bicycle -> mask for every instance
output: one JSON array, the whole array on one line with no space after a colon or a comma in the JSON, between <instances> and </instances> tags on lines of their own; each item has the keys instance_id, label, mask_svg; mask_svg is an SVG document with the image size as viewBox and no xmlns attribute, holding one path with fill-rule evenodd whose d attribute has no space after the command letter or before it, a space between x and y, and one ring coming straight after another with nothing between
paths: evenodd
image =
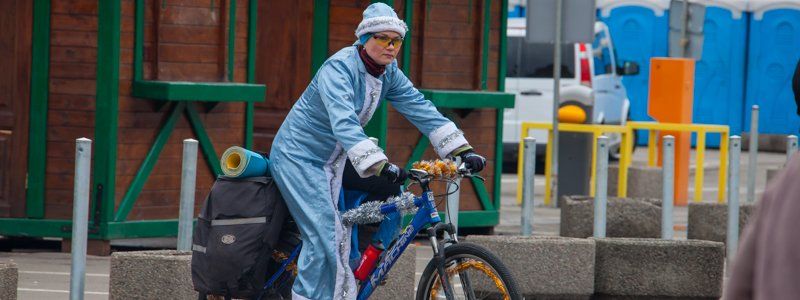
<instances>
[{"instance_id":1,"label":"bicycle","mask_svg":"<svg viewBox=\"0 0 800 300\"><path fill-rule=\"evenodd\" d=\"M500 259L488 250L475 244L459 242L452 224L443 222L438 214L434 195L429 185L434 179L434 175L422 169L411 169L409 177L413 184L419 184L422 191L420 197L408 192L383 202L367 202L342 214L343 222L351 225L381 222L383 216L399 211L413 213L413 218L398 237L383 254L368 279L360 282L357 300L367 299L381 283L388 272L414 238L425 228L433 251L433 257L425 268L418 285L416 299L433 299L444 298L449 300L460 299L522 299L517 285L510 272ZM262 297L268 291L275 295L286 295L296 271L296 260L302 246L298 234L288 230L288 238L273 257L281 264L265 285ZM472 174L462 163L456 170L455 179L460 181L463 177L482 177ZM446 237L439 239L446 232Z\"/></svg>"}]
</instances>

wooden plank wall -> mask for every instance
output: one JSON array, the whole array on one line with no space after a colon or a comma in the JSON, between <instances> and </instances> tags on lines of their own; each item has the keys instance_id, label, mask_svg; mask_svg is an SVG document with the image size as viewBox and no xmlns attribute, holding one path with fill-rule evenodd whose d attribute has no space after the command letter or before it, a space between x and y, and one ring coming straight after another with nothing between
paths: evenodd
<instances>
[{"instance_id":1,"label":"wooden plank wall","mask_svg":"<svg viewBox=\"0 0 800 300\"><path fill-rule=\"evenodd\" d=\"M313 1L261 0L259 4L257 35L256 82L267 86L267 94L265 103L256 103L254 117L254 148L259 151L269 152L274 137L289 110L305 89L310 81L311 71L312 28L313 24Z\"/></svg>"},{"instance_id":2,"label":"wooden plank wall","mask_svg":"<svg viewBox=\"0 0 800 300\"><path fill-rule=\"evenodd\" d=\"M49 83L50 92L48 101L46 173L45 184L45 219L60 219L71 218L74 177L75 138L84 137L94 139L97 38L97 0L71 0L67 1L51 1L51 36Z\"/></svg>"},{"instance_id":3,"label":"wooden plank wall","mask_svg":"<svg viewBox=\"0 0 800 300\"><path fill-rule=\"evenodd\" d=\"M421 0L414 3L412 30L412 42L411 79L419 89L480 90L480 86L484 1L476 0ZM459 110L449 115L465 133L468 140L476 151L487 158L487 166L481 175L485 177L488 194L493 195L494 189L495 142L503 137L495 136L496 124L496 109L476 109L471 111ZM421 135L418 130L395 110L390 107L388 128L387 155L392 160L405 165ZM492 4L487 84L489 90L497 91L497 81L501 11L500 1L494 0ZM460 201L462 210L473 210L482 209L472 186L465 181ZM429 146L422 159L434 159L438 157ZM436 186L437 194L444 192L443 186ZM403 7L402 1L397 2L395 8ZM400 17L405 14L399 9Z\"/></svg>"},{"instance_id":4,"label":"wooden plank wall","mask_svg":"<svg viewBox=\"0 0 800 300\"><path fill-rule=\"evenodd\" d=\"M32 26L33 5L31 1L22 0L8 1L0 1L0 19L4 20L0 25L0 70L5 71L0 74L0 217L24 217L26 205L26 179L28 159L28 146L30 102Z\"/></svg>"},{"instance_id":5,"label":"wooden plank wall","mask_svg":"<svg viewBox=\"0 0 800 300\"><path fill-rule=\"evenodd\" d=\"M145 2L144 51L143 75L145 80L205 81L210 82L227 81L228 10L229 0L202 0L172 1L150 0ZM166 120L173 103L161 107L157 101L134 98L130 96L133 74L134 0L122 0L122 13L119 118L116 195L115 199L118 206L154 142L156 136ZM197 139L184 113L180 118L160 155L156 165L129 215L128 220L176 218L178 213L181 172L182 140L188 138ZM204 105L194 104L218 155L232 145L241 145L244 141L244 119L245 105L241 103L220 103L209 112ZM247 0L237 0L234 82L246 82L246 50L248 7ZM197 187L195 204L198 211L213 182L214 178L201 151L198 157Z\"/></svg>"},{"instance_id":6,"label":"wooden plank wall","mask_svg":"<svg viewBox=\"0 0 800 300\"><path fill-rule=\"evenodd\" d=\"M411 79L419 88L479 90L480 86L483 16L483 0L417 0L414 4L412 35ZM310 66L311 32L313 16L313 1L302 1L291 3L275 0L259 2L259 29L258 82L266 84L269 90L266 103L257 105L255 124L255 143L258 150L269 149L273 138L288 111L310 81ZM462 116L456 114L455 119L477 151L487 157L487 189L492 195L495 140L496 118L495 109L478 109ZM330 0L328 54L332 55L337 51L352 44L356 39L354 32L362 17L363 10L370 4L370 0ZM395 110L390 108L387 154L393 162L405 164L421 134ZM494 0L492 4L488 84L489 90L497 90L497 67L501 13L500 0ZM462 194L462 208L466 210L480 209L480 205L471 187ZM401 19L404 15L404 0L395 0L394 7ZM427 160L436 156L429 149L424 156Z\"/></svg>"},{"instance_id":7,"label":"wooden plank wall","mask_svg":"<svg viewBox=\"0 0 800 300\"><path fill-rule=\"evenodd\" d=\"M355 31L362 18L362 14L365 8L370 5L371 0L331 0L330 6L329 33L329 47L328 56L331 56L343 48L352 45L356 39Z\"/></svg>"}]
</instances>

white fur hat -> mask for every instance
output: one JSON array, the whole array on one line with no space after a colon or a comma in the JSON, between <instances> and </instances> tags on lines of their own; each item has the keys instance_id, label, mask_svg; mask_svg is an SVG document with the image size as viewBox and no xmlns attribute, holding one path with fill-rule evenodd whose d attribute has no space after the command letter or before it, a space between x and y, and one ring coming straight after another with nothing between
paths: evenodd
<instances>
[{"instance_id":1,"label":"white fur hat","mask_svg":"<svg viewBox=\"0 0 800 300\"><path fill-rule=\"evenodd\" d=\"M361 38L364 34L381 32L384 31L392 31L397 33L404 37L408 29L407 25L403 20L399 19L395 11L389 6L383 3L374 3L367 7L363 13L363 19L358 26L355 32L356 38Z\"/></svg>"}]
</instances>

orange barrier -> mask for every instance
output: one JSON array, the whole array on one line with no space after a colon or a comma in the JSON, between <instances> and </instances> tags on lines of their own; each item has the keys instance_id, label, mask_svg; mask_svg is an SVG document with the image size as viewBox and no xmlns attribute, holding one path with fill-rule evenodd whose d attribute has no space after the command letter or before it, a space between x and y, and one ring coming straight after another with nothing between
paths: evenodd
<instances>
[{"instance_id":1,"label":"orange barrier","mask_svg":"<svg viewBox=\"0 0 800 300\"><path fill-rule=\"evenodd\" d=\"M648 114L660 123L669 123L692 124L692 109L694 85L694 67L695 63L693 59L677 58L651 58L651 64L649 82L650 82L648 108ZM671 131L664 131L659 133L657 146L662 145L661 136L670 135L675 137L675 169L674 193L675 205L686 206L688 197L688 183L691 136L691 132ZM661 166L662 151L658 146L658 165Z\"/></svg>"}]
</instances>

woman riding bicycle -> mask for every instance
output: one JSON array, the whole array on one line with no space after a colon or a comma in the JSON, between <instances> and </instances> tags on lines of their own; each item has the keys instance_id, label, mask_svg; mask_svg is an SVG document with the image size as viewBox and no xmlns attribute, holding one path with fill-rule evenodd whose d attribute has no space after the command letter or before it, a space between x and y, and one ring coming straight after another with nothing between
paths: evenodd
<instances>
[{"instance_id":1,"label":"woman riding bicycle","mask_svg":"<svg viewBox=\"0 0 800 300\"><path fill-rule=\"evenodd\" d=\"M363 19L356 30L357 41L353 45L340 50L326 61L288 114L275 137L270 155L270 170L301 232L303 245L298 261L299 271L292 290L294 299L350 299L356 296L357 288L348 260L350 249L350 230L342 225L337 209L343 171L348 157L360 177L382 176L395 183L404 182L407 172L388 161L382 150L367 138L362 127L369 121L382 99L386 99L403 115L430 139L438 155L442 157L458 155L474 171L480 171L484 167L485 159L474 152L454 123L443 117L398 68L395 60L408 28L392 8L382 3L374 3L363 12Z\"/></svg>"}]
</instances>

